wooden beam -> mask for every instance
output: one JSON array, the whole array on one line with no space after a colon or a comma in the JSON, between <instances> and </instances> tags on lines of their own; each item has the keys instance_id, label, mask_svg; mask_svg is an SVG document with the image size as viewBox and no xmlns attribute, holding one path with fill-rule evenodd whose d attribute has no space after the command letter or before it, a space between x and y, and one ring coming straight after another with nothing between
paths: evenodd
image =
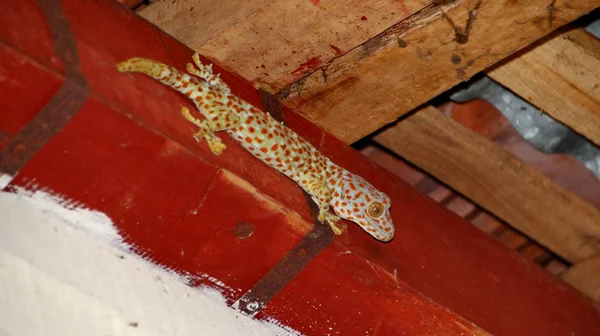
<instances>
[{"instance_id":1,"label":"wooden beam","mask_svg":"<svg viewBox=\"0 0 600 336\"><path fill-rule=\"evenodd\" d=\"M565 190L502 148L445 116L437 108L427 107L374 137L375 141L400 155L430 173L508 223L571 262L578 262L600 252L600 212L594 207L583 201L575 195Z\"/></svg>"},{"instance_id":2,"label":"wooden beam","mask_svg":"<svg viewBox=\"0 0 600 336\"><path fill-rule=\"evenodd\" d=\"M549 1L545 0L517 1L513 0L495 1L468 0L460 1L441 1L425 0L400 2L393 0L347 0L343 1L267 0L253 1L180 0L158 2L142 10L140 14L192 48L272 93L278 93L287 105L295 108L345 142L354 142L478 72L539 39L564 24L600 6L600 0Z\"/></svg>"},{"instance_id":3,"label":"wooden beam","mask_svg":"<svg viewBox=\"0 0 600 336\"><path fill-rule=\"evenodd\" d=\"M277 92L320 67L330 60L343 54L428 5L432 0L403 1L391 0L272 0L250 1L178 0L177 2L163 1L144 9L140 14L203 55L230 69L272 93Z\"/></svg>"},{"instance_id":4,"label":"wooden beam","mask_svg":"<svg viewBox=\"0 0 600 336\"><path fill-rule=\"evenodd\" d=\"M576 288L584 294L597 301L600 302L600 254L594 257L574 265L561 275L562 279Z\"/></svg>"},{"instance_id":5,"label":"wooden beam","mask_svg":"<svg viewBox=\"0 0 600 336\"><path fill-rule=\"evenodd\" d=\"M354 142L429 100L462 81L544 36L564 24L600 6L600 1L579 0L565 1L534 0L528 1L494 1L464 0L451 9L429 7L392 27L362 45L327 63L321 68L279 93L287 105L295 108L325 129L347 143Z\"/></svg>"},{"instance_id":6,"label":"wooden beam","mask_svg":"<svg viewBox=\"0 0 600 336\"><path fill-rule=\"evenodd\" d=\"M274 0L229 0L225 1L213 0L179 0L175 1L162 1L154 2L137 13L189 47L197 51L199 46L211 39L217 37L229 28L247 19L267 5L274 2ZM248 35L249 31L243 34Z\"/></svg>"},{"instance_id":7,"label":"wooden beam","mask_svg":"<svg viewBox=\"0 0 600 336\"><path fill-rule=\"evenodd\" d=\"M600 146L600 87L598 79L600 75L600 41L583 29L576 29L559 35L540 44L488 72L489 76L557 119Z\"/></svg>"}]
</instances>

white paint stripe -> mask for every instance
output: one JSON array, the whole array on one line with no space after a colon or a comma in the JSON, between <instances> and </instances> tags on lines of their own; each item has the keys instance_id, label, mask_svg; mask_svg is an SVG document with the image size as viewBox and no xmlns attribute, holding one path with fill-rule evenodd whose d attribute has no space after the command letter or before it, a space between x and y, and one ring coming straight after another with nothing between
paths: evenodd
<instances>
[{"instance_id":1,"label":"white paint stripe","mask_svg":"<svg viewBox=\"0 0 600 336\"><path fill-rule=\"evenodd\" d=\"M42 191L30 192L19 190L16 194L0 192L0 294L0 335L174 335L248 335L252 336L275 335L300 335L297 331L281 326L276 320L262 321L254 320L228 307L221 292L210 288L197 289L185 285L185 278L159 268L129 251L107 216L99 212L81 208L72 203Z\"/></svg>"},{"instance_id":2,"label":"white paint stripe","mask_svg":"<svg viewBox=\"0 0 600 336\"><path fill-rule=\"evenodd\" d=\"M0 173L0 190L4 189L12 180L13 178L13 176L6 174L4 174Z\"/></svg>"}]
</instances>

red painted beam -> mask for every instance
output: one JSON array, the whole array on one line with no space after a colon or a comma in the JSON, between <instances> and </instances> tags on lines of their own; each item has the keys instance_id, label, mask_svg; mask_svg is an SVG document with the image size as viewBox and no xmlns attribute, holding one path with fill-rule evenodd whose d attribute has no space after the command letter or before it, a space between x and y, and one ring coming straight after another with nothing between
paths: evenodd
<instances>
[{"instance_id":1,"label":"red painted beam","mask_svg":"<svg viewBox=\"0 0 600 336\"><path fill-rule=\"evenodd\" d=\"M117 3L98 0L61 0L59 6L75 37L81 72L91 91L79 112L22 167L11 184L23 186L34 183L106 213L137 253L183 274L196 276L198 286L207 281L209 275L219 280L231 305L279 266L281 260L299 260L315 251L297 249L312 229L313 220L309 204L297 185L248 154L227 135L221 135L229 149L219 157L211 154L205 143L198 144L190 137L195 128L178 115L181 106L193 107L185 97L144 76L118 73L114 64L131 57L147 57L184 69L193 52ZM573 289L507 249L483 233L290 110L282 108L284 122L337 163L362 176L389 195L393 201L392 214L397 227L397 237L389 244L380 243L349 222L348 230L320 252L289 281L258 313L259 319L272 316L305 333L319 335L334 331L344 334L369 333L373 334L442 335L478 334L517 335L596 335L600 327L600 311ZM9 118L0 118L0 129L9 141L22 131L64 80L64 70L55 53L49 26L37 2L30 0L0 2L0 60L13 60L0 63L0 88L11 95L4 107ZM251 84L215 66L235 94L263 109L259 92ZM39 77L40 91L25 90ZM6 13L30 13L19 20Z\"/></svg>"}]
</instances>

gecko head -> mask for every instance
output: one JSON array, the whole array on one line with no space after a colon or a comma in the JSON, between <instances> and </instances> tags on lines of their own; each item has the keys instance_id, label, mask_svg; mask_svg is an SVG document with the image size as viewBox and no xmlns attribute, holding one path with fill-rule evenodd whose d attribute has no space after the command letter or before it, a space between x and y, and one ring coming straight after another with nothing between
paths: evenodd
<instances>
[{"instance_id":1,"label":"gecko head","mask_svg":"<svg viewBox=\"0 0 600 336\"><path fill-rule=\"evenodd\" d=\"M389 197L375 188L361 177L348 172L342 179L337 189L332 202L333 208L338 215L343 218L354 222L372 236L381 241L390 241L394 236L394 228L393 223L389 209L391 205L391 201Z\"/></svg>"}]
</instances>

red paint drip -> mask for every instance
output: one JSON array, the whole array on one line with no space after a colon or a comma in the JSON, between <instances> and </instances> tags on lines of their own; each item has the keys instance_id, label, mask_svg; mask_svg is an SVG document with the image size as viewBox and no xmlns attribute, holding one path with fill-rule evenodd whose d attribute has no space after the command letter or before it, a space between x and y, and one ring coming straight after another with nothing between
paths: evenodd
<instances>
[{"instance_id":1,"label":"red paint drip","mask_svg":"<svg viewBox=\"0 0 600 336\"><path fill-rule=\"evenodd\" d=\"M410 11L408 7L406 5L403 0L397 0L396 2L398 7L401 12L405 13L409 13Z\"/></svg>"},{"instance_id":2,"label":"red paint drip","mask_svg":"<svg viewBox=\"0 0 600 336\"><path fill-rule=\"evenodd\" d=\"M330 48L333 50L335 55L338 56L343 54L343 51L338 47L334 45L331 45L330 43Z\"/></svg>"},{"instance_id":3,"label":"red paint drip","mask_svg":"<svg viewBox=\"0 0 600 336\"><path fill-rule=\"evenodd\" d=\"M312 70L318 67L322 62L322 61L319 56L312 58L305 62L300 64L300 66L293 71L292 70L291 74L295 74L299 72L303 72L308 70Z\"/></svg>"},{"instance_id":4,"label":"red paint drip","mask_svg":"<svg viewBox=\"0 0 600 336\"><path fill-rule=\"evenodd\" d=\"M362 16L360 19L363 21L365 21L369 19L365 16Z\"/></svg>"},{"instance_id":5,"label":"red paint drip","mask_svg":"<svg viewBox=\"0 0 600 336\"><path fill-rule=\"evenodd\" d=\"M320 0L310 0L314 5L319 6Z\"/></svg>"}]
</instances>

